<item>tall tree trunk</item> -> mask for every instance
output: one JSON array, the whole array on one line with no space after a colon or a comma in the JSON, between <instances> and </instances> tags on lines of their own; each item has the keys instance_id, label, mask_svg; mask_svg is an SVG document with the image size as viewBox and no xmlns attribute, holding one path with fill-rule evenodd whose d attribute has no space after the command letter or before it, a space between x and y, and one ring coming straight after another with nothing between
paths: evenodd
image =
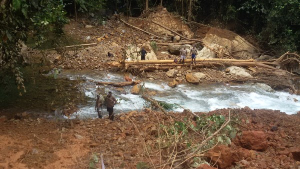
<instances>
[{"instance_id":1,"label":"tall tree trunk","mask_svg":"<svg viewBox=\"0 0 300 169\"><path fill-rule=\"evenodd\" d=\"M160 6L164 6L162 5L163 1L163 0L160 1Z\"/></svg>"},{"instance_id":2,"label":"tall tree trunk","mask_svg":"<svg viewBox=\"0 0 300 169\"><path fill-rule=\"evenodd\" d=\"M189 0L189 4L188 15L188 21L191 21L192 13L192 6L193 0Z\"/></svg>"},{"instance_id":3,"label":"tall tree trunk","mask_svg":"<svg viewBox=\"0 0 300 169\"><path fill-rule=\"evenodd\" d=\"M146 4L145 9L147 11L149 7L149 0L146 0Z\"/></svg>"},{"instance_id":4,"label":"tall tree trunk","mask_svg":"<svg viewBox=\"0 0 300 169\"><path fill-rule=\"evenodd\" d=\"M181 14L184 18L184 2L183 1L185 0L181 0L181 4L182 2L181 7Z\"/></svg>"},{"instance_id":5,"label":"tall tree trunk","mask_svg":"<svg viewBox=\"0 0 300 169\"><path fill-rule=\"evenodd\" d=\"M78 18L77 17L77 11L76 0L74 0L74 9L75 15L75 19L76 23Z\"/></svg>"}]
</instances>

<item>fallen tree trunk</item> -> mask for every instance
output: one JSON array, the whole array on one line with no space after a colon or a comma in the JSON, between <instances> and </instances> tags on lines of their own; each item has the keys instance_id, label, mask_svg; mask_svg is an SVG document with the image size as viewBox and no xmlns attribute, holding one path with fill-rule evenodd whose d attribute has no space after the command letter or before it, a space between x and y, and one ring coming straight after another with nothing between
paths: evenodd
<instances>
[{"instance_id":1,"label":"fallen tree trunk","mask_svg":"<svg viewBox=\"0 0 300 169\"><path fill-rule=\"evenodd\" d=\"M163 60L143 61L135 62L129 61L125 63L127 68L131 67L143 70L165 70L167 67L172 68L170 67L183 66L192 66L193 68L209 66L234 66L238 66L249 67L247 66L254 67L261 67L269 69L278 69L274 67L264 63L251 60L244 60L224 59L208 59L210 60L204 59L198 59L196 65L191 65L191 59L187 59L184 64L177 64L172 60ZM143 65L143 67L139 67L138 65ZM147 65L153 65L148 67L147 66Z\"/></svg>"},{"instance_id":2,"label":"fallen tree trunk","mask_svg":"<svg viewBox=\"0 0 300 169\"><path fill-rule=\"evenodd\" d=\"M141 83L141 81L132 81L130 82L96 82L97 85L111 85L115 87L121 87L135 85Z\"/></svg>"},{"instance_id":3,"label":"fallen tree trunk","mask_svg":"<svg viewBox=\"0 0 300 169\"><path fill-rule=\"evenodd\" d=\"M128 65L135 65L152 64L165 64L174 63L174 60L141 60L139 61L126 61L125 64ZM254 62L256 61L252 59L248 60L244 60L230 59L196 59L196 62L202 63L203 62L222 62L220 63L227 62ZM189 63L193 60L191 59L185 59L185 63Z\"/></svg>"}]
</instances>

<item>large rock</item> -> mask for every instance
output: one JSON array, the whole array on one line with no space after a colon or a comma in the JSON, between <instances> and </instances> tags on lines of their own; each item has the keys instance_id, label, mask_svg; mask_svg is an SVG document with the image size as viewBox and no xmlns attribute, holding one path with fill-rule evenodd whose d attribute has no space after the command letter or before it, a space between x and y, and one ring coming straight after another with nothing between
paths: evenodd
<instances>
[{"instance_id":1,"label":"large rock","mask_svg":"<svg viewBox=\"0 0 300 169\"><path fill-rule=\"evenodd\" d=\"M207 59L210 58L216 58L216 53L208 48L206 47L205 47L200 51L198 53L197 58Z\"/></svg>"},{"instance_id":2,"label":"large rock","mask_svg":"<svg viewBox=\"0 0 300 169\"><path fill-rule=\"evenodd\" d=\"M169 70L166 74L167 76L171 78L175 77L175 76L178 72L178 70L174 69Z\"/></svg>"},{"instance_id":3,"label":"large rock","mask_svg":"<svg viewBox=\"0 0 300 169\"><path fill-rule=\"evenodd\" d=\"M126 51L126 60L131 61L141 60L141 56L140 52L141 48L135 45L129 45ZM145 60L157 60L157 57L155 53L150 45L150 43L148 42L143 44L139 45L142 46L143 46L147 52L146 57L145 55Z\"/></svg>"},{"instance_id":4,"label":"large rock","mask_svg":"<svg viewBox=\"0 0 300 169\"><path fill-rule=\"evenodd\" d=\"M180 50L185 47L186 47L186 49L188 52L188 57L190 53L190 49L192 49L192 46L190 45L185 44L187 45L175 45L171 44L173 45L169 45L169 52L170 54L179 55L180 54Z\"/></svg>"},{"instance_id":5,"label":"large rock","mask_svg":"<svg viewBox=\"0 0 300 169\"><path fill-rule=\"evenodd\" d=\"M173 88L175 88L178 84L178 82L174 79L173 81L168 83L168 87L169 86Z\"/></svg>"},{"instance_id":6,"label":"large rock","mask_svg":"<svg viewBox=\"0 0 300 169\"><path fill-rule=\"evenodd\" d=\"M195 84L200 82L200 80L206 78L206 75L204 73L198 72L194 72L196 73L187 73L186 76L186 80L190 83L195 83Z\"/></svg>"},{"instance_id":7,"label":"large rock","mask_svg":"<svg viewBox=\"0 0 300 169\"><path fill-rule=\"evenodd\" d=\"M139 94L141 89L141 85L140 84L136 84L138 85L133 86L131 90L131 93L134 94L138 95Z\"/></svg>"},{"instance_id":8,"label":"large rock","mask_svg":"<svg viewBox=\"0 0 300 169\"><path fill-rule=\"evenodd\" d=\"M256 83L255 85L260 88L268 92L274 92L274 91L269 85L261 83Z\"/></svg>"},{"instance_id":9,"label":"large rock","mask_svg":"<svg viewBox=\"0 0 300 169\"><path fill-rule=\"evenodd\" d=\"M179 42L181 38L179 38L181 37L177 35L173 37L173 43Z\"/></svg>"},{"instance_id":10,"label":"large rock","mask_svg":"<svg viewBox=\"0 0 300 169\"><path fill-rule=\"evenodd\" d=\"M197 78L197 80L198 78L200 82L201 79L205 79L206 78L206 74L200 72L197 72L193 73L193 76Z\"/></svg>"},{"instance_id":11,"label":"large rock","mask_svg":"<svg viewBox=\"0 0 300 169\"><path fill-rule=\"evenodd\" d=\"M219 145L210 150L206 153L205 152L205 156L209 158L210 159L212 163L217 163L215 164L219 167L217 168L223 169L231 166L234 161L233 161L231 149L228 147L224 145Z\"/></svg>"},{"instance_id":12,"label":"large rock","mask_svg":"<svg viewBox=\"0 0 300 169\"><path fill-rule=\"evenodd\" d=\"M222 55L222 53L232 54L230 55L234 57L234 58L239 59L248 59L257 58L259 52L256 47L255 47L240 36L231 31L218 29L213 28L208 32L203 40L203 43L216 51ZM219 46L218 48L213 47L211 46L215 44Z\"/></svg>"},{"instance_id":13,"label":"large rock","mask_svg":"<svg viewBox=\"0 0 300 169\"><path fill-rule=\"evenodd\" d=\"M247 149L254 150L263 151L267 149L268 147L267 137L265 133L262 131L243 131L241 136L238 138L241 146Z\"/></svg>"},{"instance_id":14,"label":"large rock","mask_svg":"<svg viewBox=\"0 0 300 169\"><path fill-rule=\"evenodd\" d=\"M252 76L247 72L246 71L246 70L240 67L234 66L230 66L232 67L228 67L225 71L233 75L242 77L251 78Z\"/></svg>"},{"instance_id":15,"label":"large rock","mask_svg":"<svg viewBox=\"0 0 300 169\"><path fill-rule=\"evenodd\" d=\"M187 82L196 84L199 83L199 79L194 76L193 73L188 73L187 72L186 77Z\"/></svg>"}]
</instances>

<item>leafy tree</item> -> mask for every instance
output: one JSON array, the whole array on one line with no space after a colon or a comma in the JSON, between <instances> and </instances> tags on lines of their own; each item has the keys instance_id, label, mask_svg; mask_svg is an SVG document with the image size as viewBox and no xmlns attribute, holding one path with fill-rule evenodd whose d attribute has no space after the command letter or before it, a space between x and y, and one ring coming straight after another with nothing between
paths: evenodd
<instances>
[{"instance_id":1,"label":"leafy tree","mask_svg":"<svg viewBox=\"0 0 300 169\"><path fill-rule=\"evenodd\" d=\"M46 34L50 32L54 32L56 34L61 34L63 25L68 22L65 16L66 13L63 8L64 6L61 0L46 1L40 0L2 0L0 4L0 52L0 72L4 73L4 71L6 75L14 75L19 89L24 89L24 92L26 92L21 71L20 72L20 67L24 59L20 54L20 47L21 41L26 41L28 33L32 30L35 35L36 41L36 45L38 45L45 41Z\"/></svg>"}]
</instances>

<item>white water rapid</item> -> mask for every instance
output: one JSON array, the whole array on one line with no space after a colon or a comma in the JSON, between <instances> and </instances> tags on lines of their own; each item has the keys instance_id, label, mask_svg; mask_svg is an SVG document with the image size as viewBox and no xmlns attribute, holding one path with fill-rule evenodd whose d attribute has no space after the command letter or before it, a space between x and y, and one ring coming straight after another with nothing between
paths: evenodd
<instances>
[{"instance_id":1,"label":"white water rapid","mask_svg":"<svg viewBox=\"0 0 300 169\"><path fill-rule=\"evenodd\" d=\"M230 86L232 85L217 84L206 86L202 85L182 84L175 88L171 88L168 86L166 81L145 81L145 87L157 93L153 98L157 100L179 105L181 106L176 108L172 111L181 112L185 109L189 109L194 112L206 112L223 108L242 108L246 106L250 107L252 109L266 109L279 110L288 114L294 114L300 111L300 96L282 92L274 91L264 84L247 84ZM84 86L85 95L90 98L87 105L79 105L80 108L78 112L73 115L73 117L78 116L82 118L93 118L97 117L94 107L96 98L97 87L104 88L105 92L112 91L114 96L116 97L119 102L114 108L116 113L126 112L132 110L141 110L148 104L138 95L134 95L130 93L130 87L125 87L123 93L118 92L114 87L108 86L97 86L91 81L102 81L123 82L124 80L123 76L118 74L92 71L82 71L78 72L64 71L59 76L63 78L67 78L71 80L80 78L81 79L86 79ZM108 114L105 108L103 110L104 114Z\"/></svg>"}]
</instances>

